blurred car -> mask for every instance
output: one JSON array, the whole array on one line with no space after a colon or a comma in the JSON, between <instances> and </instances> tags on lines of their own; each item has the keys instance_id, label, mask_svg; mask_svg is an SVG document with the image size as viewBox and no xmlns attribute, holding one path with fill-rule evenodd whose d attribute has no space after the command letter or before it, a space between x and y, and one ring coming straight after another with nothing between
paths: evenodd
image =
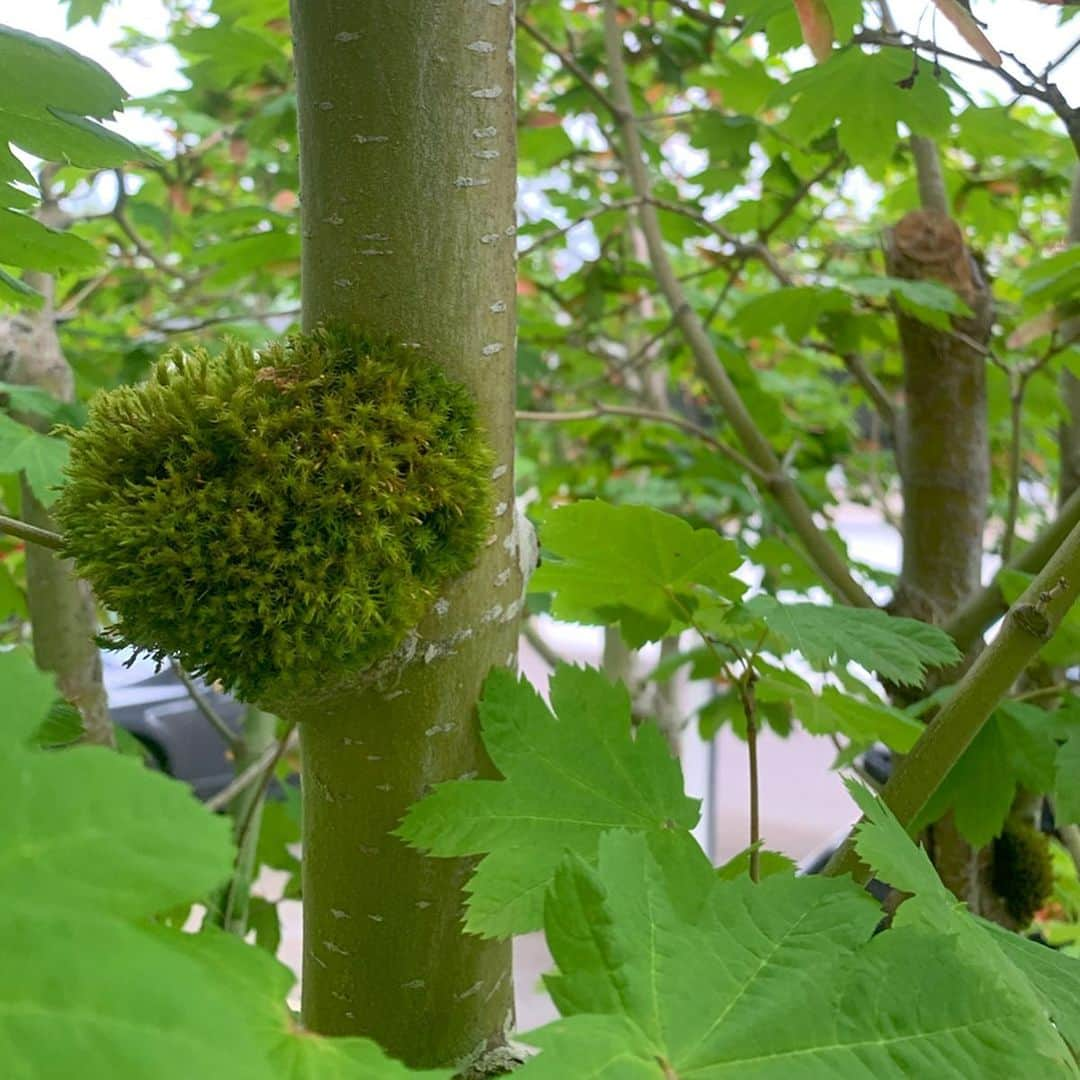
<instances>
[{"instance_id":1,"label":"blurred car","mask_svg":"<svg viewBox=\"0 0 1080 1080\"><path fill-rule=\"evenodd\" d=\"M111 716L115 724L129 732L147 751L156 766L166 773L189 784L200 799L205 800L220 792L234 776L233 763L224 739L202 714L182 681L170 667L159 667L146 658L133 660L128 653L104 652L102 656L104 682ZM241 703L198 679L192 679L198 688L229 728L239 731L244 707Z\"/></svg>"}]
</instances>

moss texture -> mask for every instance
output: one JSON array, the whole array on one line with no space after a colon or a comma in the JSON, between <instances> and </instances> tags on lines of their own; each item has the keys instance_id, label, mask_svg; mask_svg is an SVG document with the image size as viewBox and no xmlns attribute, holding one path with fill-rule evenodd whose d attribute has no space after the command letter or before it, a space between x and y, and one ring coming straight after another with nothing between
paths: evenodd
<instances>
[{"instance_id":1,"label":"moss texture","mask_svg":"<svg viewBox=\"0 0 1080 1080\"><path fill-rule=\"evenodd\" d=\"M1026 927L1047 901L1053 891L1053 869L1047 836L1027 822L1012 821L992 844L992 885L1005 904L1007 910L1020 927Z\"/></svg>"},{"instance_id":2,"label":"moss texture","mask_svg":"<svg viewBox=\"0 0 1080 1080\"><path fill-rule=\"evenodd\" d=\"M102 393L92 402L87 426L73 435L68 480L54 508L70 556L118 620L105 637L116 647L133 645L157 658L175 657L191 672L219 680L249 700L260 700L278 688L368 666L394 649L422 616L442 584L470 569L490 525L492 459L469 393L419 351L339 327L320 328L255 351L233 342L219 355L173 351L158 362L146 383Z\"/></svg>"}]
</instances>

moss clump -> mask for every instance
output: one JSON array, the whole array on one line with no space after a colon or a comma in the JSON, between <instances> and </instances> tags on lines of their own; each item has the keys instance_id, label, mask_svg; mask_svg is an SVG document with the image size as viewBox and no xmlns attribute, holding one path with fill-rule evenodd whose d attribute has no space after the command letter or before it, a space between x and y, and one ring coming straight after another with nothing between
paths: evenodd
<instances>
[{"instance_id":1,"label":"moss clump","mask_svg":"<svg viewBox=\"0 0 1080 1080\"><path fill-rule=\"evenodd\" d=\"M173 351L160 360L145 383L100 394L91 404L88 424L73 435L68 478L55 507L68 553L118 620L105 636L115 647L133 645L159 659L175 657L192 672L220 680L251 701L279 689L366 667L395 648L424 613L440 586L472 566L489 526L492 460L469 393L417 350L337 327L288 338L256 354L246 345L231 342L219 356Z\"/></svg>"},{"instance_id":2,"label":"moss clump","mask_svg":"<svg viewBox=\"0 0 1080 1080\"><path fill-rule=\"evenodd\" d=\"M1002 834L994 840L992 850L992 887L1002 899L1008 912L1021 927L1027 926L1046 903L1052 892L1054 883L1052 863L1047 836L1028 823L1013 821L1008 823Z\"/></svg>"}]
</instances>

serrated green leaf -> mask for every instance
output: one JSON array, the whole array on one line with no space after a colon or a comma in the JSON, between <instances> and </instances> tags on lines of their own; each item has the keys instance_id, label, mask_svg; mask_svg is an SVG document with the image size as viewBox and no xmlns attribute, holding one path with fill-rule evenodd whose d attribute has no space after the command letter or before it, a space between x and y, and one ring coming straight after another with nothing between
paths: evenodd
<instances>
[{"instance_id":1,"label":"serrated green leaf","mask_svg":"<svg viewBox=\"0 0 1080 1080\"><path fill-rule=\"evenodd\" d=\"M412 807L397 832L412 845L438 856L486 855L471 883L467 926L472 932L501 937L539 927L545 890L567 850L591 860L602 833L615 827L650 833L692 828L698 818L698 803L683 794L681 773L656 725L646 724L632 737L629 697L622 685L612 686L599 672L560 665L551 679L552 713L528 683L498 669L486 681L480 712L484 744L505 781L453 781L439 785L432 794Z\"/></svg>"},{"instance_id":2,"label":"serrated green leaf","mask_svg":"<svg viewBox=\"0 0 1080 1080\"><path fill-rule=\"evenodd\" d=\"M56 489L62 481L64 468L68 460L68 446L65 440L44 435L0 413L0 473L16 473L23 470L36 496L45 504L51 503L56 495Z\"/></svg>"},{"instance_id":3,"label":"serrated green leaf","mask_svg":"<svg viewBox=\"0 0 1080 1080\"><path fill-rule=\"evenodd\" d=\"M827 685L817 694L802 680L789 673L777 673L760 679L756 685L756 693L761 701L767 703L790 702L794 718L810 733L818 735L842 735L859 745L864 746L879 741L900 752L909 751L925 729L921 723L883 702L866 702Z\"/></svg>"},{"instance_id":4,"label":"serrated green leaf","mask_svg":"<svg viewBox=\"0 0 1080 1080\"><path fill-rule=\"evenodd\" d=\"M741 596L745 586L731 575L743 562L734 543L708 528L696 529L680 518L646 506L617 506L598 501L583 501L556 510L547 517L540 532L546 558L531 579L530 592L554 592L553 613L561 619L596 624L618 623L627 643L635 647L664 636L675 627L685 626L687 614L696 606L700 588L732 600Z\"/></svg>"},{"instance_id":5,"label":"serrated green leaf","mask_svg":"<svg viewBox=\"0 0 1080 1080\"><path fill-rule=\"evenodd\" d=\"M0 26L0 67L5 77L0 97L0 107L32 115L38 110L51 107L101 119L109 117L120 107L126 95L118 82L101 66L60 43L5 26Z\"/></svg>"},{"instance_id":6,"label":"serrated green leaf","mask_svg":"<svg viewBox=\"0 0 1080 1080\"><path fill-rule=\"evenodd\" d=\"M864 816L864 820L855 828L855 845L859 855L881 878L900 891L915 894L920 903L937 902L950 910L960 903L945 887L924 850L914 842L882 800L856 781L847 779L845 785Z\"/></svg>"},{"instance_id":7,"label":"serrated green leaf","mask_svg":"<svg viewBox=\"0 0 1080 1080\"><path fill-rule=\"evenodd\" d=\"M880 610L816 605L808 603L782 604L769 596L758 596L742 606L749 615L764 622L770 632L815 665L855 662L886 680L904 685L920 685L929 667L944 666L958 662L961 656L951 638L941 629L916 620L891 616Z\"/></svg>"},{"instance_id":8,"label":"serrated green leaf","mask_svg":"<svg viewBox=\"0 0 1080 1080\"><path fill-rule=\"evenodd\" d=\"M876 905L850 880L772 876L755 885L745 878L725 882L715 876L691 901L673 866L696 859L686 850L662 866L643 837L616 832L601 838L596 867L568 858L559 869L545 914L546 933L559 971L545 980L561 1012L571 1020L544 1028L536 1042L547 1048L520 1071L524 1080L563 1077L577 1040L594 1076L780 1078L823 1077L1021 1075L1037 1057L1041 1067L1069 1075L1065 1048L1029 997L1010 998L958 941L913 925L873 935L879 915Z\"/></svg>"},{"instance_id":9,"label":"serrated green leaf","mask_svg":"<svg viewBox=\"0 0 1080 1080\"><path fill-rule=\"evenodd\" d=\"M840 144L856 163L876 167L892 155L897 144L897 125L902 123L917 134L941 138L948 130L951 114L948 96L943 86L928 72L917 78L909 90L898 85L911 74L911 57L902 50L883 50L873 55L855 47L834 52L829 61L796 73L784 87L774 95L774 99L795 101L783 129L802 138L829 130L836 122Z\"/></svg>"},{"instance_id":10,"label":"serrated green leaf","mask_svg":"<svg viewBox=\"0 0 1080 1080\"><path fill-rule=\"evenodd\" d=\"M1059 1075L1075 1075L1075 1057L1080 1045L1080 962L1072 969L1051 958L1054 951L1030 945L1052 955L1044 959L1030 952L1022 938L986 921L971 917L962 903L944 886L925 852L916 846L883 801L854 781L847 781L847 788L865 816L856 830L856 847L861 858L895 889L915 895L903 902L893 917L893 926L919 926L937 929L939 942L954 939L968 963L975 969L973 976L994 989L1000 999L1012 1003L1016 1016L1027 1014L1045 1059L1056 1059ZM1058 1037L1063 1038L1072 1053L1063 1054L1057 1046Z\"/></svg>"}]
</instances>

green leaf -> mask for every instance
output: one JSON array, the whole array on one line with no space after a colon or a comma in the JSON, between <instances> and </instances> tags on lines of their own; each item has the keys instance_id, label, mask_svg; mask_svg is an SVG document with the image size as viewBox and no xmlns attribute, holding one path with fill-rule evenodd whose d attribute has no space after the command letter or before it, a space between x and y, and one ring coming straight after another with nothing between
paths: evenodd
<instances>
[{"instance_id":1,"label":"green leaf","mask_svg":"<svg viewBox=\"0 0 1080 1080\"><path fill-rule=\"evenodd\" d=\"M863 812L865 820L856 828L856 846L860 857L896 890L916 894L903 902L894 916L893 925L935 927L942 942L954 937L968 961L978 969L979 977L1004 1000L1012 1002L1015 1016L1027 1014L1046 1059L1065 1058L1057 1046L1058 1033L1070 1049L1073 1061L1080 1050L1080 962L1028 941L992 923L969 916L963 904L942 883L925 852L916 846L883 801L855 782L848 781L847 788ZM1059 1070L1062 1075L1075 1075L1075 1067Z\"/></svg>"},{"instance_id":2,"label":"green leaf","mask_svg":"<svg viewBox=\"0 0 1080 1080\"><path fill-rule=\"evenodd\" d=\"M820 318L827 313L851 310L851 299L841 289L828 287L794 286L774 290L767 295L756 297L741 306L734 317L734 324L744 338L762 335L781 325L790 340L798 342L812 330Z\"/></svg>"},{"instance_id":3,"label":"green leaf","mask_svg":"<svg viewBox=\"0 0 1080 1080\"><path fill-rule=\"evenodd\" d=\"M1067 738L1058 751L1055 763L1054 806L1056 820L1059 825L1080 823L1080 727Z\"/></svg>"},{"instance_id":4,"label":"green leaf","mask_svg":"<svg viewBox=\"0 0 1080 1080\"><path fill-rule=\"evenodd\" d=\"M683 849L659 860L644 837L614 831L601 839L595 868L572 856L560 866L545 912L545 932L559 971L545 980L561 1013L571 1019L546 1027L536 1042L547 1048L520 1071L524 1080L561 1078L577 1044L594 1071L569 1075L752 1078L1027 1075L1033 1055L1047 1054L1039 1065L1067 1074L1064 1048L1038 1013L1001 993L1001 984L986 979L958 942L913 925L873 935L880 913L866 894L849 880L774 875L755 885L745 878L725 882L715 876L687 896L686 879L698 880L697 855Z\"/></svg>"},{"instance_id":5,"label":"green leaf","mask_svg":"<svg viewBox=\"0 0 1080 1080\"><path fill-rule=\"evenodd\" d=\"M231 863L228 821L204 812L186 786L144 769L137 761L100 748L81 747L54 754L43 753L30 769L21 757L0 759L0 780L10 813L9 825L0 841L0 889L6 897L20 898L39 906L87 906L106 913L134 916L152 914L186 900L196 899L227 878ZM164 833L171 834L168 844L161 841Z\"/></svg>"},{"instance_id":6,"label":"green leaf","mask_svg":"<svg viewBox=\"0 0 1080 1080\"><path fill-rule=\"evenodd\" d=\"M560 665L551 680L552 713L525 680L516 681L507 671L495 670L487 679L479 711L485 747L505 781L453 781L439 785L432 794L411 808L397 832L410 844L438 856L486 855L471 883L466 927L474 933L501 937L538 928L541 920L544 893L566 851L593 859L601 834L619 827L650 834L694 827L698 816L698 802L683 795L681 773L656 725L645 724L632 736L629 696L621 685L613 686L597 671Z\"/></svg>"},{"instance_id":7,"label":"green leaf","mask_svg":"<svg viewBox=\"0 0 1080 1080\"><path fill-rule=\"evenodd\" d=\"M1044 303L1060 300L1075 300L1080 293L1080 246L1074 246L1058 253L1034 260L1019 276L1018 284L1027 300L1040 300Z\"/></svg>"},{"instance_id":8,"label":"green leaf","mask_svg":"<svg viewBox=\"0 0 1080 1080\"><path fill-rule=\"evenodd\" d=\"M95 266L99 260L99 253L84 240L70 233L56 231L27 216L0 207L0 263L12 266L50 273L59 269L74 270Z\"/></svg>"},{"instance_id":9,"label":"green leaf","mask_svg":"<svg viewBox=\"0 0 1080 1080\"><path fill-rule=\"evenodd\" d=\"M971 316L971 309L954 290L943 284L931 281L917 281L885 276L867 276L847 279L843 283L845 287L862 296L877 299L891 298L900 309L923 322L938 329L948 330L951 325L950 316Z\"/></svg>"},{"instance_id":10,"label":"green leaf","mask_svg":"<svg viewBox=\"0 0 1080 1080\"><path fill-rule=\"evenodd\" d=\"M999 835L1011 808L1018 785L1036 793L1053 791L1055 781L1056 727L1046 711L1022 703L1006 702L997 708L918 816L919 826L936 822L952 809L958 830L973 845L980 847Z\"/></svg>"},{"instance_id":11,"label":"green leaf","mask_svg":"<svg viewBox=\"0 0 1080 1080\"><path fill-rule=\"evenodd\" d=\"M28 615L25 597L23 593L5 562L0 557L0 621L13 616L25 619Z\"/></svg>"},{"instance_id":12,"label":"green leaf","mask_svg":"<svg viewBox=\"0 0 1080 1080\"><path fill-rule=\"evenodd\" d=\"M696 529L680 518L646 506L617 506L597 501L582 501L556 510L547 517L540 533L546 557L531 580L530 591L555 593L552 610L557 618L593 624L619 623L624 640L633 648L664 636L675 627L685 627L688 613L696 606L700 589L707 589L724 598L737 600L746 587L731 575L743 562L734 543L708 528Z\"/></svg>"},{"instance_id":13,"label":"green leaf","mask_svg":"<svg viewBox=\"0 0 1080 1080\"><path fill-rule=\"evenodd\" d=\"M14 413L29 413L57 423L80 425L85 417L85 408L81 405L69 403L59 400L43 389L33 386L8 383L0 381L0 405L5 405Z\"/></svg>"},{"instance_id":14,"label":"green leaf","mask_svg":"<svg viewBox=\"0 0 1080 1080\"><path fill-rule=\"evenodd\" d=\"M0 25L0 68L4 73L0 97L0 180L9 182L0 192L0 207L27 206L27 194L9 185L12 180L33 182L24 167L8 150L9 143L43 160L71 163L86 168L116 167L132 160L156 160L156 156L96 121L112 117L127 95L105 69L59 43ZM52 232L33 219L4 210L0 218L0 263L45 271L92 265L98 260L94 250L75 237Z\"/></svg>"},{"instance_id":15,"label":"green leaf","mask_svg":"<svg viewBox=\"0 0 1080 1080\"><path fill-rule=\"evenodd\" d=\"M120 107L126 95L118 82L99 64L56 42L5 26L0 26L0 68L5 76L0 96L0 107L29 115L49 107L101 119L109 117Z\"/></svg>"},{"instance_id":16,"label":"green leaf","mask_svg":"<svg viewBox=\"0 0 1080 1080\"><path fill-rule=\"evenodd\" d=\"M65 440L44 435L25 425L19 423L4 414L0 414L0 473L14 473L23 470L35 494L45 504L51 503L63 478L63 470L68 460L68 445Z\"/></svg>"},{"instance_id":17,"label":"green leaf","mask_svg":"<svg viewBox=\"0 0 1080 1080\"><path fill-rule=\"evenodd\" d=\"M19 279L0 269L0 300L14 307L28 307L34 309L40 308L43 301L43 295Z\"/></svg>"},{"instance_id":18,"label":"green leaf","mask_svg":"<svg viewBox=\"0 0 1080 1080\"><path fill-rule=\"evenodd\" d=\"M883 702L866 702L827 685L817 694L802 680L788 672L776 672L759 680L755 687L758 698L764 703L790 702L794 716L809 733L823 736L839 734L862 746L879 741L900 752L909 751L925 729L923 724Z\"/></svg>"},{"instance_id":19,"label":"green leaf","mask_svg":"<svg viewBox=\"0 0 1080 1080\"><path fill-rule=\"evenodd\" d=\"M758 596L746 603L743 608L752 617L763 621L771 633L789 648L797 650L813 665L855 662L886 680L903 685L921 685L928 667L945 666L958 662L962 658L951 638L942 630L916 620L891 616L877 609L814 605L809 603L782 604L769 596Z\"/></svg>"},{"instance_id":20,"label":"green leaf","mask_svg":"<svg viewBox=\"0 0 1080 1080\"><path fill-rule=\"evenodd\" d=\"M946 889L924 850L913 842L904 828L880 798L854 780L847 779L844 784L864 815L864 820L855 828L855 845L859 855L879 876L897 890L914 894L920 905L939 903L950 912L961 903Z\"/></svg>"},{"instance_id":21,"label":"green leaf","mask_svg":"<svg viewBox=\"0 0 1080 1080\"><path fill-rule=\"evenodd\" d=\"M993 923L986 922L982 924L1004 955L1027 979L1048 1014L1075 1055L1080 1056L1080 960L1011 932Z\"/></svg>"},{"instance_id":22,"label":"green leaf","mask_svg":"<svg viewBox=\"0 0 1080 1080\"><path fill-rule=\"evenodd\" d=\"M951 114L948 96L942 84L927 72L919 76L909 90L897 85L911 73L911 56L902 50L883 50L872 55L854 47L835 52L828 62L797 72L773 99L795 101L782 129L802 139L829 130L836 122L840 144L857 164L878 167L894 153L898 141L897 125L903 123L916 134L937 138L947 134Z\"/></svg>"},{"instance_id":23,"label":"green leaf","mask_svg":"<svg viewBox=\"0 0 1080 1080\"><path fill-rule=\"evenodd\" d=\"M56 690L53 678L37 669L29 651L23 647L0 652L0 744L5 749L1 757L6 757L8 745L24 743L31 738L47 715L56 697Z\"/></svg>"},{"instance_id":24,"label":"green leaf","mask_svg":"<svg viewBox=\"0 0 1080 1080\"><path fill-rule=\"evenodd\" d=\"M5 905L0 941L4 964L19 977L0 980L0 1061L14 1064L18 1075L49 1077L153 1077L157 1080L189 1080L193 1076L228 1076L231 1080L390 1079L415 1075L362 1039L332 1041L297 1032L283 1001L293 976L266 953L220 932L187 934L150 921L153 916L197 900L228 877L234 858L228 820L208 813L185 786L101 747L46 751L26 745L55 695L51 680L35 669L25 649L0 652L0 778L5 797L5 827L0 832L0 889ZM450 1080L449 1071L417 1074Z\"/></svg>"},{"instance_id":25,"label":"green leaf","mask_svg":"<svg viewBox=\"0 0 1080 1080\"><path fill-rule=\"evenodd\" d=\"M68 11L66 24L69 30L84 18L89 18L95 22L99 20L104 9L111 0L67 0Z\"/></svg>"}]
</instances>

